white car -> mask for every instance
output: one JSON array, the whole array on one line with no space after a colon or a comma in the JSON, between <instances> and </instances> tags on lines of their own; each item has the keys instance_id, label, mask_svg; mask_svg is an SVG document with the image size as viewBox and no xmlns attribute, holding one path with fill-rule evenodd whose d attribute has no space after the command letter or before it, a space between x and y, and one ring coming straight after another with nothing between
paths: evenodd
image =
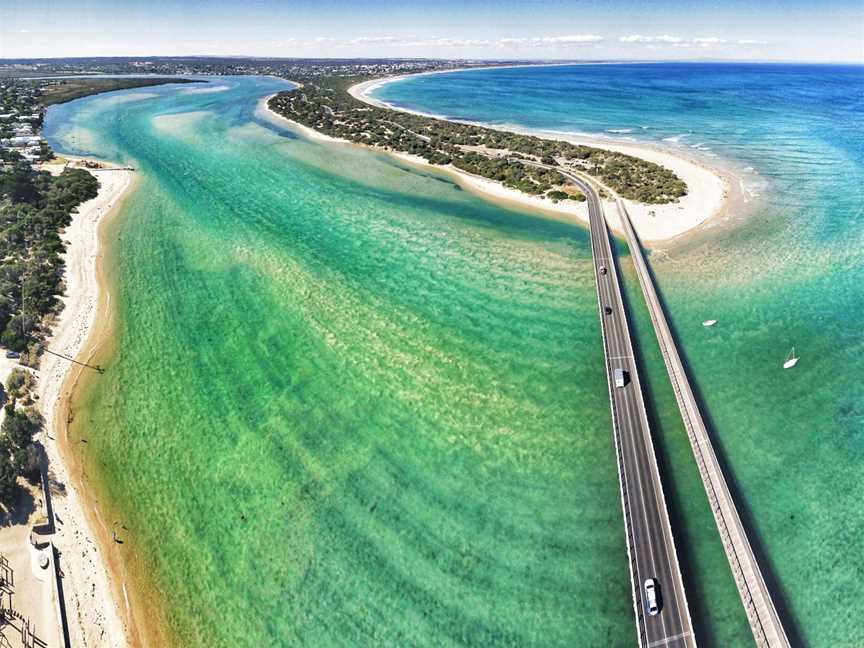
<instances>
[{"instance_id":1,"label":"white car","mask_svg":"<svg viewBox=\"0 0 864 648\"><path fill-rule=\"evenodd\" d=\"M658 589L658 584L656 579L650 578L644 581L645 598L645 602L648 614L652 616L659 614Z\"/></svg>"}]
</instances>

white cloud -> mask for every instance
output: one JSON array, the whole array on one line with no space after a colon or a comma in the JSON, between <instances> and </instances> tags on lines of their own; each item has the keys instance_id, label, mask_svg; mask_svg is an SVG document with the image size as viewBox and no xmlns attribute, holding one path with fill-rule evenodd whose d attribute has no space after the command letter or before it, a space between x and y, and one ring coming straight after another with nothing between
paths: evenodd
<instances>
[{"instance_id":1,"label":"white cloud","mask_svg":"<svg viewBox=\"0 0 864 648\"><path fill-rule=\"evenodd\" d=\"M435 39L416 41L417 44L444 47L481 47L493 45L492 41L480 39L461 39L439 38L433 38Z\"/></svg>"},{"instance_id":2,"label":"white cloud","mask_svg":"<svg viewBox=\"0 0 864 648\"><path fill-rule=\"evenodd\" d=\"M335 39L331 37L327 37L319 36L314 39L315 44L316 43L330 43L335 42Z\"/></svg>"},{"instance_id":3,"label":"white cloud","mask_svg":"<svg viewBox=\"0 0 864 648\"><path fill-rule=\"evenodd\" d=\"M354 46L422 47L431 48L471 48L494 47L564 47L602 42L604 38L598 35L588 34L516 38L503 38L496 41L484 39L461 39L442 37L396 36L391 35L375 36L359 36L339 44L341 47ZM318 43L326 42L331 43L335 40L320 37L314 40Z\"/></svg>"},{"instance_id":4,"label":"white cloud","mask_svg":"<svg viewBox=\"0 0 864 648\"><path fill-rule=\"evenodd\" d=\"M22 34L26 34L30 33L30 30L28 29L23 28L18 30L18 32Z\"/></svg>"},{"instance_id":5,"label":"white cloud","mask_svg":"<svg viewBox=\"0 0 864 648\"><path fill-rule=\"evenodd\" d=\"M404 39L394 36L362 36L350 40L349 43L354 44L391 44L400 42L404 42Z\"/></svg>"},{"instance_id":6,"label":"white cloud","mask_svg":"<svg viewBox=\"0 0 864 648\"><path fill-rule=\"evenodd\" d=\"M543 37L539 39L533 39L534 41L538 41L543 44L558 44L593 43L600 42L604 40L602 36L589 34L587 35L570 35L551 37Z\"/></svg>"},{"instance_id":7,"label":"white cloud","mask_svg":"<svg viewBox=\"0 0 864 648\"><path fill-rule=\"evenodd\" d=\"M667 35L657 36L647 36L635 34L626 36L619 37L619 41L627 43L655 43L674 44L682 42L682 38Z\"/></svg>"},{"instance_id":8,"label":"white cloud","mask_svg":"<svg viewBox=\"0 0 864 648\"><path fill-rule=\"evenodd\" d=\"M401 36L366 36L356 37L347 42L347 45L376 45L398 47L442 47L446 48L475 47L485 47L493 45L493 41L480 39L455 39L443 37L430 37L424 38L412 35L400 37Z\"/></svg>"},{"instance_id":9,"label":"white cloud","mask_svg":"<svg viewBox=\"0 0 864 648\"><path fill-rule=\"evenodd\" d=\"M740 45L763 45L768 43L766 41L754 40L744 40L730 41L716 36L706 37L684 38L669 35L655 36L648 36L636 34L618 37L619 42L626 43L645 44L653 49L657 46L667 45L672 47L681 48L689 48L694 47L707 48L725 44Z\"/></svg>"},{"instance_id":10,"label":"white cloud","mask_svg":"<svg viewBox=\"0 0 864 648\"><path fill-rule=\"evenodd\" d=\"M515 47L526 46L533 47L564 46L585 44L602 42L605 39L601 36L592 34L552 36L526 38L503 38L498 41L498 44L503 47Z\"/></svg>"}]
</instances>

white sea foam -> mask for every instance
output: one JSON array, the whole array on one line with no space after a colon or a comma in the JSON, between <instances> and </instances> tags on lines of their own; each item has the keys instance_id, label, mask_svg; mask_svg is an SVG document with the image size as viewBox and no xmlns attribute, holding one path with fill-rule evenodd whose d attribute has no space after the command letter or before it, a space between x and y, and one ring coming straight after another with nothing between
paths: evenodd
<instances>
[{"instance_id":1,"label":"white sea foam","mask_svg":"<svg viewBox=\"0 0 864 648\"><path fill-rule=\"evenodd\" d=\"M610 137L608 134L600 132L572 131L564 130L539 130L539 129L534 132L541 134L545 134L555 136L568 136L573 137L596 138L606 139L613 142L615 138Z\"/></svg>"},{"instance_id":2,"label":"white sea foam","mask_svg":"<svg viewBox=\"0 0 864 648\"><path fill-rule=\"evenodd\" d=\"M687 137L687 134L679 134L679 135L668 137L663 139L662 141L676 143L680 142L681 138Z\"/></svg>"},{"instance_id":3,"label":"white sea foam","mask_svg":"<svg viewBox=\"0 0 864 648\"><path fill-rule=\"evenodd\" d=\"M630 128L620 128L618 129L607 129L606 132L616 134L623 134L630 133L634 132L634 129Z\"/></svg>"}]
</instances>

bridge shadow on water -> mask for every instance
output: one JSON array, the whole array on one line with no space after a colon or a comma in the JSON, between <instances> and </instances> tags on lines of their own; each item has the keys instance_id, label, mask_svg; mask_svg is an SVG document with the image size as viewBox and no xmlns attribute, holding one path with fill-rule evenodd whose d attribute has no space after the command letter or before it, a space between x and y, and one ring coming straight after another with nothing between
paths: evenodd
<instances>
[{"instance_id":1,"label":"bridge shadow on water","mask_svg":"<svg viewBox=\"0 0 864 648\"><path fill-rule=\"evenodd\" d=\"M658 400L651 387L643 348L656 347L664 378L668 384L667 372L650 319L651 335L642 335L638 328L626 292L621 290L629 327L634 340L634 359L643 379L644 399L671 523L696 635L700 646L719 646L709 603L702 594L695 550L691 542L692 535L684 510L681 489L671 468L671 459L665 439L667 430L657 411ZM662 292L650 263L645 263L667 321L712 445L740 519L788 638L792 646L808 646L792 612L785 589L777 576L764 541L760 534L754 517L717 433L715 425L691 366ZM619 256L629 255L627 244L613 236L612 243L620 276ZM684 435L698 480L702 483L682 420L680 428ZM711 518L712 527L717 530L707 497L703 487L704 503ZM725 553L718 533L716 537L725 558ZM672 401L678 413L677 401L671 392ZM737 592L737 588L730 570L729 575ZM647 261L649 256L642 248ZM684 534L675 531L683 528Z\"/></svg>"}]
</instances>

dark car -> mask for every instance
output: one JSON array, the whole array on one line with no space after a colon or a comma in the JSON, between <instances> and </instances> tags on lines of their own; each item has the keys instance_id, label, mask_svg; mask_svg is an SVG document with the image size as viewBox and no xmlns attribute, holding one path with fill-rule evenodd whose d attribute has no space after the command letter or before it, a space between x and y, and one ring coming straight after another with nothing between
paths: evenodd
<instances>
[{"instance_id":1,"label":"dark car","mask_svg":"<svg viewBox=\"0 0 864 648\"><path fill-rule=\"evenodd\" d=\"M611 315L612 313L612 309L611 307L607 305L608 306L604 306L604 313L607 315Z\"/></svg>"},{"instance_id":2,"label":"dark car","mask_svg":"<svg viewBox=\"0 0 864 648\"><path fill-rule=\"evenodd\" d=\"M20 357L20 353L16 351L11 351L11 350L6 352L6 358L9 359L19 359Z\"/></svg>"},{"instance_id":3,"label":"dark car","mask_svg":"<svg viewBox=\"0 0 864 648\"><path fill-rule=\"evenodd\" d=\"M607 273L607 269L605 265L601 265L599 269L601 275L606 275Z\"/></svg>"}]
</instances>

